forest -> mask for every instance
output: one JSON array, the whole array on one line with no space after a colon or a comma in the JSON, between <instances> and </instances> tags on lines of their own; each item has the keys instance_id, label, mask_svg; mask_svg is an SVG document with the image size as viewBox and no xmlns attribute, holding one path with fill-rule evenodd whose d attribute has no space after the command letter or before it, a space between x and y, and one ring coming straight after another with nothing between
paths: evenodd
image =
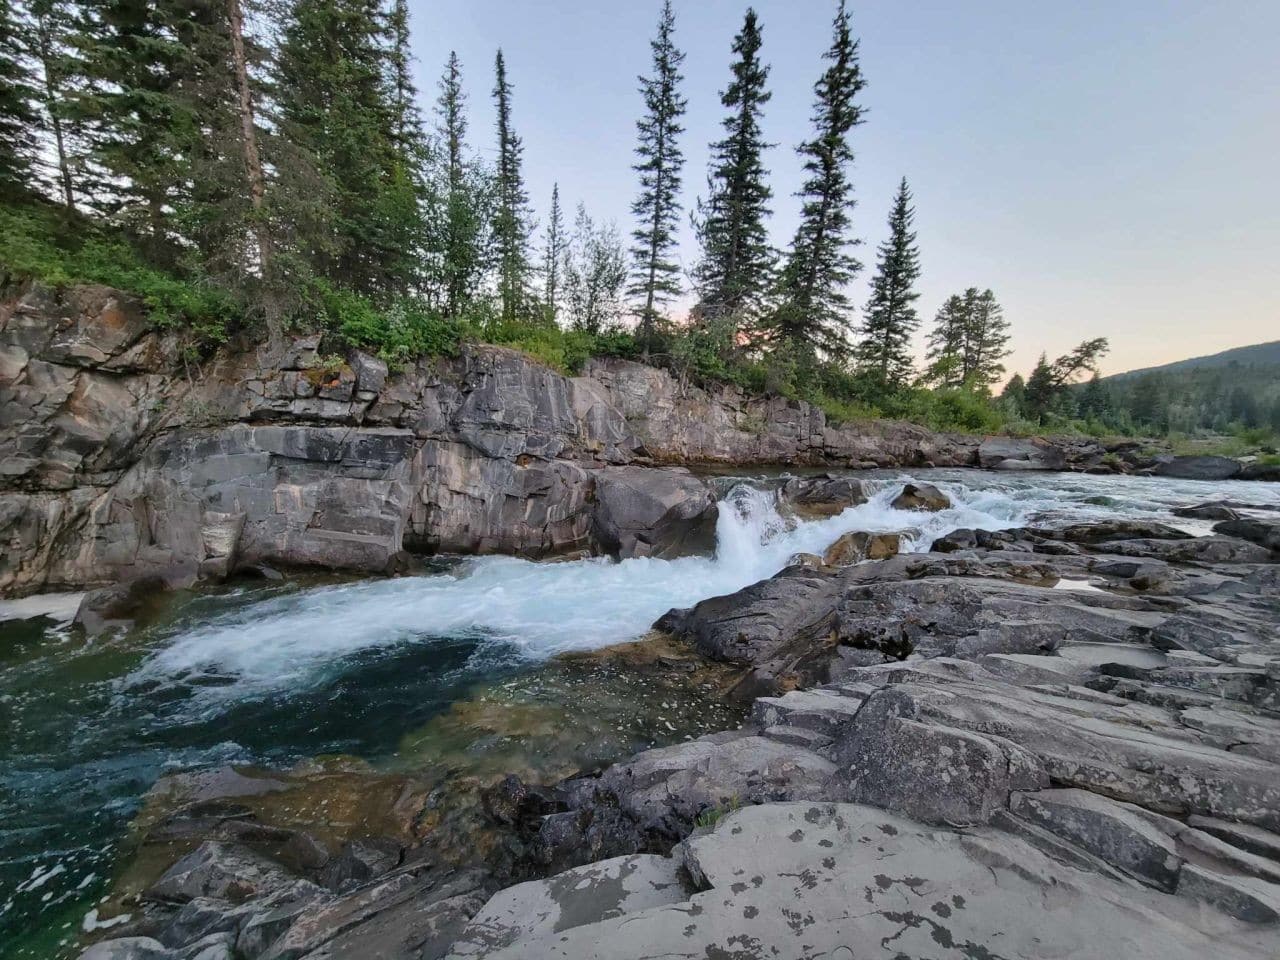
<instances>
[{"instance_id":1,"label":"forest","mask_svg":"<svg viewBox=\"0 0 1280 960\"><path fill-rule=\"evenodd\" d=\"M106 283L143 296L155 323L180 328L194 357L239 334L279 346L292 331L320 331L331 356L353 347L377 353L393 366L456 350L464 340L506 344L566 372L593 356L622 356L668 367L683 377L807 399L838 420L888 415L950 429L1116 433L1277 428L1274 407L1207 419L1095 378L1108 341L1099 337L1004 383L1011 328L994 293L978 284L946 299L929 325L925 364L914 362L921 266L907 178L892 198L864 300L852 292L864 271L855 219L854 142L865 81L850 12L839 4L825 52L815 63L810 138L795 146L804 166L799 225L785 250L772 247L767 224L777 202L765 164L769 74L762 23L749 8L731 42L733 65L719 96L723 111L703 196L685 203L683 55L670 0L659 7L648 72L639 82L631 230L596 221L584 206L566 212L556 186L544 224L536 223L524 178L517 89L499 48L480 81L451 55L431 96L414 89L407 0L0 0L0 279ZM698 260L686 269L676 252L676 227L690 215L697 227ZM480 133L468 123L468 97L493 97L496 128Z\"/></svg>"}]
</instances>

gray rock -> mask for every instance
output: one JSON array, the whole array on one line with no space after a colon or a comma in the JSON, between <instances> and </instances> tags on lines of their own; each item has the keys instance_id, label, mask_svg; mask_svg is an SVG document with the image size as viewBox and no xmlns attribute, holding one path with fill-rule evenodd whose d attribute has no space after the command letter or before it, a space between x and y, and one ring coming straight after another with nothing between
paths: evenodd
<instances>
[{"instance_id":1,"label":"gray rock","mask_svg":"<svg viewBox=\"0 0 1280 960\"><path fill-rule=\"evenodd\" d=\"M934 485L925 483L909 483L904 485L902 492L891 502L890 506L896 509L905 510L936 512L950 508L951 504L949 497Z\"/></svg>"},{"instance_id":2,"label":"gray rock","mask_svg":"<svg viewBox=\"0 0 1280 960\"><path fill-rule=\"evenodd\" d=\"M1061 449L1048 441L1038 439L1025 439L1002 437L989 437L980 444L977 452L978 462L981 467L989 469L1048 470L1063 470L1066 466L1066 458Z\"/></svg>"},{"instance_id":3,"label":"gray rock","mask_svg":"<svg viewBox=\"0 0 1280 960\"><path fill-rule=\"evenodd\" d=\"M1192 863L1183 865L1179 878L1178 891L1180 895L1208 902L1230 916L1249 923L1270 925L1280 921L1280 886L1256 878L1226 874Z\"/></svg>"},{"instance_id":4,"label":"gray rock","mask_svg":"<svg viewBox=\"0 0 1280 960\"><path fill-rule=\"evenodd\" d=\"M602 551L620 559L650 556L667 559L692 554L708 554L714 549L715 527L718 510L714 497L703 482L685 470L626 467L614 467L601 470L595 476L596 507L593 522L593 534Z\"/></svg>"},{"instance_id":5,"label":"gray rock","mask_svg":"<svg viewBox=\"0 0 1280 960\"><path fill-rule=\"evenodd\" d=\"M1280 521L1249 518L1228 519L1215 525L1214 531L1225 536L1241 538L1275 552L1280 552Z\"/></svg>"},{"instance_id":6,"label":"gray rock","mask_svg":"<svg viewBox=\"0 0 1280 960\"><path fill-rule=\"evenodd\" d=\"M1176 508L1172 511L1174 515L1187 518L1217 521L1225 521L1238 519L1240 515L1237 511L1227 504L1220 501L1213 501L1184 507Z\"/></svg>"},{"instance_id":7,"label":"gray rock","mask_svg":"<svg viewBox=\"0 0 1280 960\"><path fill-rule=\"evenodd\" d=\"M1206 955L1231 960L1264 956L1272 933L1207 911L1190 910L1176 898L1107 878L1083 874L1042 854L1024 842L986 827L965 832L923 827L904 818L866 806L790 803L743 808L720 819L712 830L693 837L681 848L689 871L705 888L684 902L655 906L559 931L545 931L475 954L488 960L668 957L672 958L842 956L858 945L887 956L943 958L1081 956L1113 955L1154 960L1199 960ZM1053 903L1052 910L1028 909L1027 904Z\"/></svg>"},{"instance_id":8,"label":"gray rock","mask_svg":"<svg viewBox=\"0 0 1280 960\"><path fill-rule=\"evenodd\" d=\"M805 799L826 797L827 784L836 769L830 761L810 752L758 736L721 735L648 751L606 770L599 780L598 792L613 798L619 808L642 825L675 819L689 826L703 812L748 803L758 803L780 799Z\"/></svg>"},{"instance_id":9,"label":"gray rock","mask_svg":"<svg viewBox=\"0 0 1280 960\"><path fill-rule=\"evenodd\" d=\"M449 958L480 956L530 938L537 938L649 908L683 902L690 892L681 876L681 861L670 858L647 855L636 855L606 860L566 871L546 880L531 881L508 888L493 896L472 919L450 951Z\"/></svg>"},{"instance_id":10,"label":"gray rock","mask_svg":"<svg viewBox=\"0 0 1280 960\"><path fill-rule=\"evenodd\" d=\"M103 941L91 946L80 954L80 960L174 960L178 955L164 947L160 942L148 937L128 937Z\"/></svg>"},{"instance_id":11,"label":"gray rock","mask_svg":"<svg viewBox=\"0 0 1280 960\"><path fill-rule=\"evenodd\" d=\"M1210 480L1221 480L1234 478L1241 473L1242 467L1239 461L1227 457L1191 455L1193 456L1176 456L1165 459L1156 464L1155 471L1156 475L1187 479Z\"/></svg>"},{"instance_id":12,"label":"gray rock","mask_svg":"<svg viewBox=\"0 0 1280 960\"><path fill-rule=\"evenodd\" d=\"M296 878L277 863L242 846L214 841L206 841L167 870L147 891L149 898L176 903L182 903L201 897L217 899L236 903L291 885Z\"/></svg>"},{"instance_id":13,"label":"gray rock","mask_svg":"<svg viewBox=\"0 0 1280 960\"><path fill-rule=\"evenodd\" d=\"M1127 807L1087 791L1075 789L1057 789L1013 794L1009 806L1012 813L1031 821L1078 846L1108 863L1164 890L1171 892L1177 887L1179 871L1182 861L1173 838Z\"/></svg>"},{"instance_id":14,"label":"gray rock","mask_svg":"<svg viewBox=\"0 0 1280 960\"><path fill-rule=\"evenodd\" d=\"M782 503L791 507L797 514L807 517L819 517L834 516L853 506L864 503L868 500L863 483L855 478L834 476L829 474L821 477L797 477L788 479L779 490L779 498Z\"/></svg>"}]
</instances>

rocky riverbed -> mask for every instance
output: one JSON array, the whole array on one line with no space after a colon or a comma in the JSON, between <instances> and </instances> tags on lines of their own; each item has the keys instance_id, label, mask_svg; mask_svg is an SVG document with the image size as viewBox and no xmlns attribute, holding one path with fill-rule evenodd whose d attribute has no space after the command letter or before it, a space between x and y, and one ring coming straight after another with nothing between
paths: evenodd
<instances>
[{"instance_id":1,"label":"rocky riverbed","mask_svg":"<svg viewBox=\"0 0 1280 960\"><path fill-rule=\"evenodd\" d=\"M1134 443L938 435L906 424L833 425L807 404L694 388L647 366L611 360L564 378L507 349L475 347L392 374L371 356L325 357L304 337L277 358L234 344L196 365L127 298L105 288L22 288L0 296L0 592L11 597L0 632L0 956L133 960L503 957L1273 957L1280 945L1280 499L1264 467L1220 458L1149 457Z\"/></svg>"},{"instance_id":2,"label":"rocky riverbed","mask_svg":"<svg viewBox=\"0 0 1280 960\"><path fill-rule=\"evenodd\" d=\"M303 857L308 830L279 828L253 800L261 786L230 775L164 804L146 823L151 836L179 833L188 852L127 895L133 913L119 936L86 950L85 958L431 957L852 956L920 957L1043 956L1271 957L1280 943L1280 569L1273 504L1213 521L1224 505L1186 505L1188 528L1142 518L947 532L922 551L834 566L802 554L773 577L664 615L656 624L666 641L733 669L733 693L749 706L744 725L642 753L597 772L548 783L512 774L480 794L488 845L472 858L445 850L426 829L412 841L348 837ZM823 479L789 483L781 494L808 508L858 491ZM914 495L948 494L919 482Z\"/></svg>"}]
</instances>

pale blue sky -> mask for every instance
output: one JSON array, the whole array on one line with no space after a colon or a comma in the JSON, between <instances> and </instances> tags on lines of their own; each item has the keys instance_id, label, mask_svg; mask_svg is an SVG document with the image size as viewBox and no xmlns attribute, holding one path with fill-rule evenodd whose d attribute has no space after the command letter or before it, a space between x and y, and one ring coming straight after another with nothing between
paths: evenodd
<instances>
[{"instance_id":1,"label":"pale blue sky","mask_svg":"<svg viewBox=\"0 0 1280 960\"><path fill-rule=\"evenodd\" d=\"M1059 354L1086 337L1107 335L1114 349L1104 368L1113 372L1280 337L1280 0L1041 2L1037 0L882 0L850 5L866 78L866 123L853 133L858 204L854 219L866 267L852 293L862 303L895 184L905 173L915 193L923 273L920 308L927 325L944 296L970 285L994 288L1014 326L1013 369L1028 369L1042 349ZM658 2L586 2L582 0L411 0L419 85L424 101L435 98L437 78L451 48L459 53L470 100L471 144L492 157L492 66L495 49L503 46L514 87L514 123L525 144L526 177L540 219L557 180L567 209L582 199L593 214L630 230L638 73L647 72ZM778 145L768 158L775 194L772 228L775 243L785 246L796 223L800 166L793 147L808 135L812 93L836 4L823 0L760 0L765 58L772 66L765 132ZM747 6L738 0L675 0L678 44L686 51L685 208L704 190L708 142L719 135L719 92L727 82L731 40ZM692 230L685 226L680 254L687 268L697 255Z\"/></svg>"}]
</instances>

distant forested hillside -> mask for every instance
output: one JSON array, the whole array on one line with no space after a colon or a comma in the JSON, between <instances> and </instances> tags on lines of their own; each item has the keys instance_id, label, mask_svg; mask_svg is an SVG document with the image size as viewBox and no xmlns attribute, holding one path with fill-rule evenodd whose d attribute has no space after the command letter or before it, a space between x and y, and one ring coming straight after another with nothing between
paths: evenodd
<instances>
[{"instance_id":1,"label":"distant forested hillside","mask_svg":"<svg viewBox=\"0 0 1280 960\"><path fill-rule=\"evenodd\" d=\"M1158 366L1139 369L1113 375L1105 379L1112 381L1117 381L1155 373L1168 373L1224 367L1265 367L1280 368L1280 340L1234 348L1210 355L1190 358Z\"/></svg>"},{"instance_id":2,"label":"distant forested hillside","mask_svg":"<svg viewBox=\"0 0 1280 960\"><path fill-rule=\"evenodd\" d=\"M1123 373L1085 384L1071 391L1081 415L1123 430L1134 429L1147 432L1192 434L1200 432L1228 433L1246 431L1280 433L1280 340L1231 350L1146 369Z\"/></svg>"}]
</instances>

